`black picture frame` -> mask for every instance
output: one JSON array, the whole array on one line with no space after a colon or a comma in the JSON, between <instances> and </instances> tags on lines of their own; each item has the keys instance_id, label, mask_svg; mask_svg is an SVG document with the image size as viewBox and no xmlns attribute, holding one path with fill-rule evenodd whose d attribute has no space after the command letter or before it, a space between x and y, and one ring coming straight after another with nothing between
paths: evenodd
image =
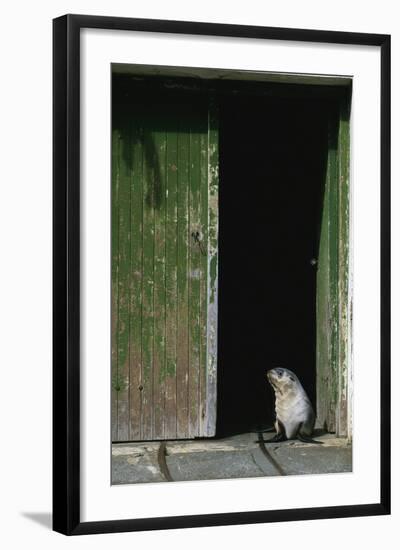
<instances>
[{"instance_id":1,"label":"black picture frame","mask_svg":"<svg viewBox=\"0 0 400 550\"><path fill-rule=\"evenodd\" d=\"M54 287L53 298L53 530L67 535L71 535L256 523L335 518L390 514L390 36L386 35L222 24L78 15L65 15L53 21L53 266ZM379 46L381 53L381 134L380 138L381 168L380 174L381 218L381 292L380 367L381 387L380 392L381 408L380 475L381 491L380 502L369 504L265 511L261 510L244 512L90 522L80 522L80 223L80 30L84 28L90 28L243 38L250 38L368 46Z\"/></svg>"}]
</instances>

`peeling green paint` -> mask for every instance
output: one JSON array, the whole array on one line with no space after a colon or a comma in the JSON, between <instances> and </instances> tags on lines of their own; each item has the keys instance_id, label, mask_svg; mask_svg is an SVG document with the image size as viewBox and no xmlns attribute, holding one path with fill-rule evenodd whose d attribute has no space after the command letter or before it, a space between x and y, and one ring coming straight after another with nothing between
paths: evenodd
<instances>
[{"instance_id":1,"label":"peeling green paint","mask_svg":"<svg viewBox=\"0 0 400 550\"><path fill-rule=\"evenodd\" d=\"M211 258L210 263L210 287L211 291L210 298L210 302L213 303L215 302L216 294L217 269L217 256L215 255Z\"/></svg>"},{"instance_id":2,"label":"peeling green paint","mask_svg":"<svg viewBox=\"0 0 400 550\"><path fill-rule=\"evenodd\" d=\"M119 392L127 390L129 385L129 381L127 377L125 378L121 377L117 371L112 377L112 388L117 392Z\"/></svg>"},{"instance_id":3,"label":"peeling green paint","mask_svg":"<svg viewBox=\"0 0 400 550\"><path fill-rule=\"evenodd\" d=\"M176 375L176 360L172 359L171 359L167 361L167 363L165 373L166 376L171 377L175 377Z\"/></svg>"}]
</instances>

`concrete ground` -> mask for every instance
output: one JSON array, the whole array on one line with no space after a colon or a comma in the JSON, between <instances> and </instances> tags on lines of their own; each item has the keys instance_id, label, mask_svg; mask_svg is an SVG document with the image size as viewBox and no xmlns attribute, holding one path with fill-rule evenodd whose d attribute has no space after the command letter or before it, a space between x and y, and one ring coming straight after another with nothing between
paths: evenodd
<instances>
[{"instance_id":1,"label":"concrete ground","mask_svg":"<svg viewBox=\"0 0 400 550\"><path fill-rule=\"evenodd\" d=\"M270 476L349 472L352 470L352 447L347 441L330 434L314 435L315 439L322 441L323 445L304 443L296 440L277 443L265 444L266 452L259 446L256 433L247 433L216 440L199 440L156 442L122 443L112 445L112 484L173 481L204 480L230 478L248 478ZM273 434L266 433L263 439L268 440Z\"/></svg>"}]
</instances>

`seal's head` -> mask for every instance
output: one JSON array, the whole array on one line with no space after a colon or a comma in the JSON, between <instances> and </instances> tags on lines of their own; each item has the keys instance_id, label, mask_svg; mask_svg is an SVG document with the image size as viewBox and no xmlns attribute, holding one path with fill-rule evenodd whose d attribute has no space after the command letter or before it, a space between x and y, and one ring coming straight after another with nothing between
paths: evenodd
<instances>
[{"instance_id":1,"label":"seal's head","mask_svg":"<svg viewBox=\"0 0 400 550\"><path fill-rule=\"evenodd\" d=\"M288 369L278 367L272 369L267 372L267 378L269 382L275 391L279 391L281 393L285 392L298 388L299 384L298 378L293 372Z\"/></svg>"}]
</instances>

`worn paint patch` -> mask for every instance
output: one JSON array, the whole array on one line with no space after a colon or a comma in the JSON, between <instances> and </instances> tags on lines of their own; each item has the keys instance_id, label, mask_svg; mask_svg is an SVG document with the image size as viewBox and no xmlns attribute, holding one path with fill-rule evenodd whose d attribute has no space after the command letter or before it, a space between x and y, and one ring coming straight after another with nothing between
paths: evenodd
<instances>
[{"instance_id":1,"label":"worn paint patch","mask_svg":"<svg viewBox=\"0 0 400 550\"><path fill-rule=\"evenodd\" d=\"M176 359L170 359L167 361L166 370L166 376L171 377L175 377L176 375Z\"/></svg>"},{"instance_id":2,"label":"worn paint patch","mask_svg":"<svg viewBox=\"0 0 400 550\"><path fill-rule=\"evenodd\" d=\"M190 271L190 278L193 279L199 280L201 276L201 270L202 269L198 268Z\"/></svg>"},{"instance_id":3,"label":"worn paint patch","mask_svg":"<svg viewBox=\"0 0 400 550\"><path fill-rule=\"evenodd\" d=\"M215 303L216 292L217 270L217 257L213 256L210 261L210 286L211 292L210 299L211 303Z\"/></svg>"}]
</instances>

